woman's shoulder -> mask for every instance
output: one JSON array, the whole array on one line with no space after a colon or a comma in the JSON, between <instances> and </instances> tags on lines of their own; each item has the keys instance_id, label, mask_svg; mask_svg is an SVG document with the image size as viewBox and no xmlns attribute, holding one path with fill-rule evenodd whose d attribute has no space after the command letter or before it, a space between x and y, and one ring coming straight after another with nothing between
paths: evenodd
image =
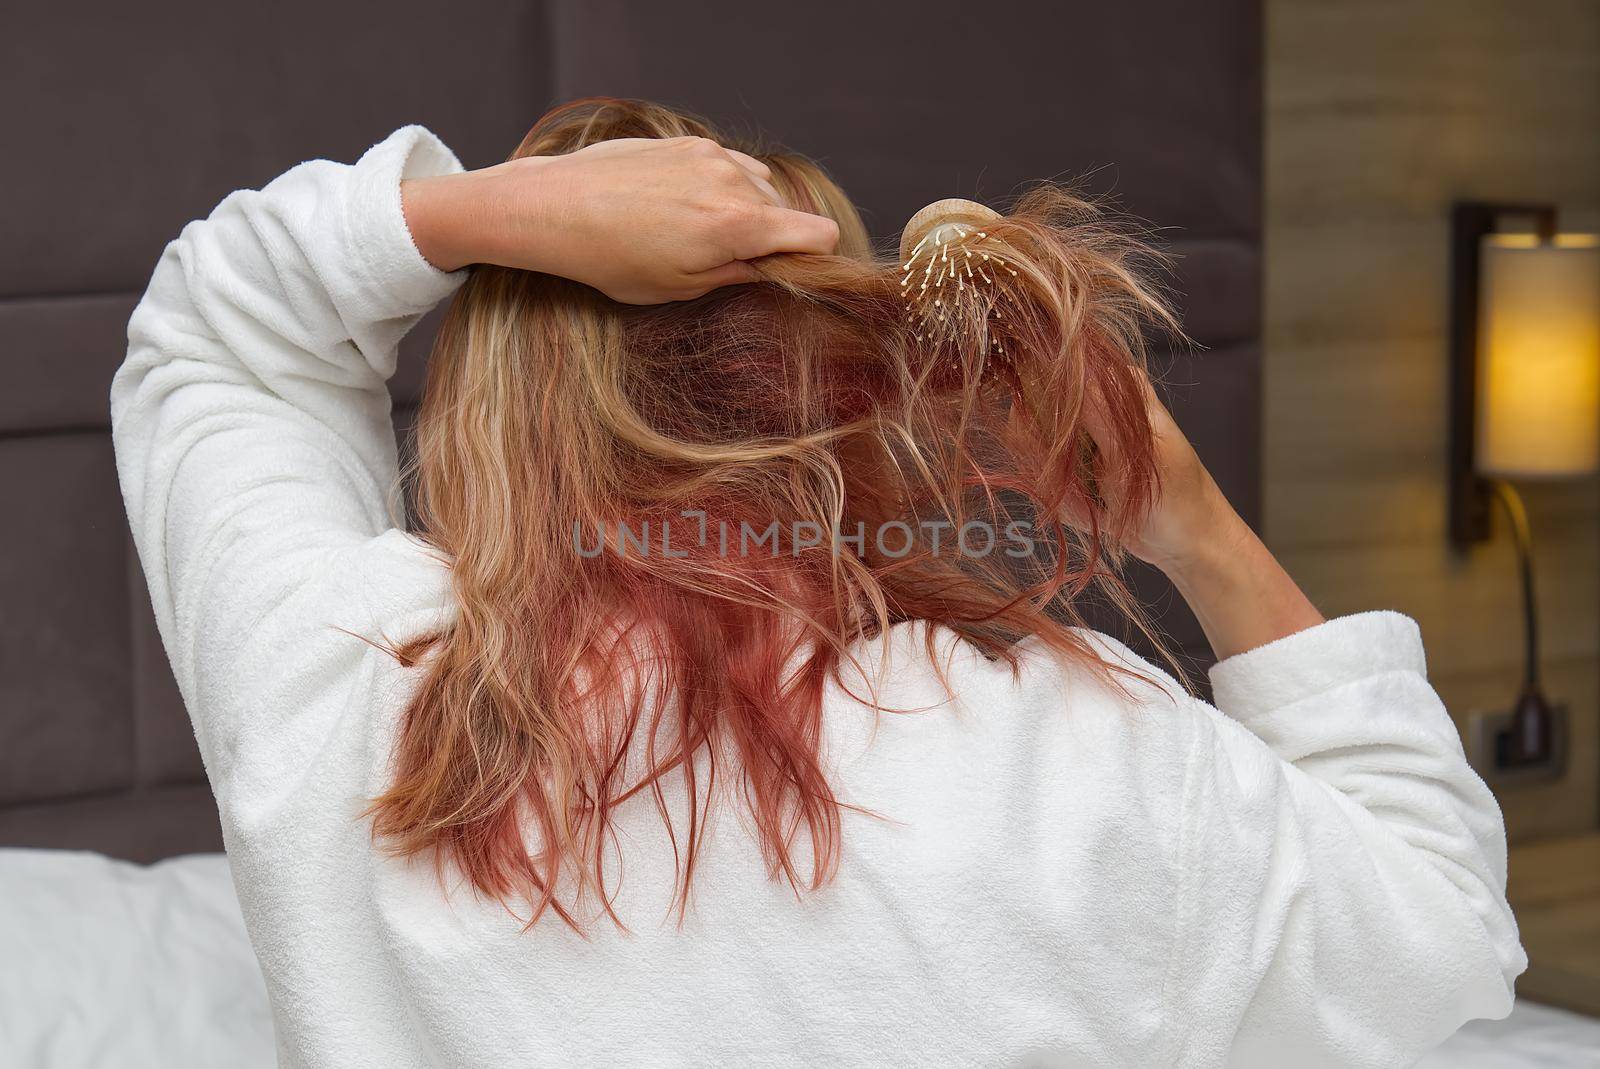
<instances>
[{"instance_id":1,"label":"woman's shoulder","mask_svg":"<svg viewBox=\"0 0 1600 1069\"><path fill-rule=\"evenodd\" d=\"M988 658L948 628L912 623L895 628L879 641L892 661L875 696L861 689L829 712L839 756L837 785L844 800L900 823L888 832L869 822L865 834L901 843L917 857L982 859L981 870L1046 889L1055 909L1070 900L1089 913L1117 912L1128 918L1168 915L1182 841L1181 812L1193 761L1210 750L1205 737L1212 729L1200 703L1116 640L1087 631L1078 636L1088 649L1078 657L1029 640L1012 649L1012 659ZM1131 675L1097 668L1091 656L1111 659ZM881 667L875 655L864 667Z\"/></svg>"},{"instance_id":2,"label":"woman's shoulder","mask_svg":"<svg viewBox=\"0 0 1600 1069\"><path fill-rule=\"evenodd\" d=\"M1186 759L1197 732L1214 732L1218 715L1171 676L1115 638L1093 630L1073 629L1074 649L1058 649L1032 637L1012 646L1007 657L989 657L947 626L920 621L896 625L886 634L853 647L854 661L843 666L843 697L874 712L875 734L915 734L921 746L942 739L954 749L976 753L993 748L995 758L1027 764L1054 761L1063 766L1077 764L1090 752L1102 767L1125 762L1160 765ZM886 714L909 710L924 714L907 720Z\"/></svg>"}]
</instances>

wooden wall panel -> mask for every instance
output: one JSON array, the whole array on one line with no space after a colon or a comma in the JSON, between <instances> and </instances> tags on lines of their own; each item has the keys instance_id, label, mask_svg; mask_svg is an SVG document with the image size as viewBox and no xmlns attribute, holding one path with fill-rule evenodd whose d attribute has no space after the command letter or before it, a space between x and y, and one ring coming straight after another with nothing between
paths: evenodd
<instances>
[{"instance_id":1,"label":"wooden wall panel","mask_svg":"<svg viewBox=\"0 0 1600 1069\"><path fill-rule=\"evenodd\" d=\"M1514 564L1501 522L1495 542L1456 556L1445 539L1447 215L1451 200L1468 197L1555 201L1569 229L1600 230L1600 3L1588 0L1271 0L1267 3L1265 495L1266 538L1316 601L1330 614L1391 605L1417 616L1428 640L1431 676L1463 728L1471 712L1509 704L1519 683L1520 619ZM1572 767L1561 782L1500 791L1513 841L1593 829L1600 811L1600 491L1594 481L1526 487L1537 543L1547 688L1574 713Z\"/></svg>"}]
</instances>

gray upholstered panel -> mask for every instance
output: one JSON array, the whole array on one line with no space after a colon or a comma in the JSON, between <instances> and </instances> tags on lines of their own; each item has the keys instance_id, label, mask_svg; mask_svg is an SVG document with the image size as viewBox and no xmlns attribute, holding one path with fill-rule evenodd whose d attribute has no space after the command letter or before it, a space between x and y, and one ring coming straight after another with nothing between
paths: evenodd
<instances>
[{"instance_id":1,"label":"gray upholstered panel","mask_svg":"<svg viewBox=\"0 0 1600 1069\"><path fill-rule=\"evenodd\" d=\"M404 122L421 122L438 131L471 166L500 159L550 101L546 14L538 1L494 0L462 7L405 0L383 6L300 0L266 6L184 1L158 5L28 5L10 12L0 43L0 117L12 161L0 210L0 490L10 511L0 536L0 844L75 846L141 859L221 845L193 736L153 625L115 482L105 408L110 377L124 355L126 320L165 242L234 188L259 186L298 161L319 156L347 160ZM414 400L428 339L412 341L396 391Z\"/></svg>"},{"instance_id":2,"label":"gray upholstered panel","mask_svg":"<svg viewBox=\"0 0 1600 1069\"><path fill-rule=\"evenodd\" d=\"M0 682L6 735L0 749L0 804L123 789L132 785L135 761L132 719L126 714L130 696L129 605L125 572L125 529L109 439L104 433L70 431L0 440L0 486L15 509L6 528L0 560Z\"/></svg>"},{"instance_id":3,"label":"gray upholstered panel","mask_svg":"<svg viewBox=\"0 0 1600 1069\"><path fill-rule=\"evenodd\" d=\"M0 51L5 90L0 106L10 156L30 165L9 167L0 219L7 255L0 259L0 295L141 291L157 253L185 222L207 210L232 189L257 186L296 162L320 156L347 160L403 122L421 122L442 134L464 159L481 165L498 157L548 100L547 45L542 5L528 0L477 0L468 7L411 0L374 5L323 0L246 4L177 0L155 4L27 4L9 11Z\"/></svg>"},{"instance_id":4,"label":"gray upholstered panel","mask_svg":"<svg viewBox=\"0 0 1600 1069\"><path fill-rule=\"evenodd\" d=\"M472 166L501 158L548 103L582 94L639 95L690 107L736 129L760 129L823 159L863 206L875 234L887 239L927 199L959 193L999 200L1033 177L1077 177L1153 223L1179 256L1175 289L1200 352L1160 361L1180 419L1247 517L1258 513L1260 116L1258 0L1136 0L1118 5L975 5L949 0L878 4L815 0L804 10L711 0L693 10L630 0L492 0L467 7L402 0L382 8L325 1L247 6L185 1L151 7L29 5L12 14L0 43L0 112L12 156L0 224L0 491L12 512L0 531L0 843L79 847L142 860L220 845L216 822L190 729L155 631L115 485L107 433L106 388L124 352L126 319L165 241L233 188L258 185L305 157L351 158L396 125L429 124ZM402 428L411 417L434 319L409 339L394 386ZM1182 648L1203 657L1197 630L1156 575L1138 579Z\"/></svg>"}]
</instances>

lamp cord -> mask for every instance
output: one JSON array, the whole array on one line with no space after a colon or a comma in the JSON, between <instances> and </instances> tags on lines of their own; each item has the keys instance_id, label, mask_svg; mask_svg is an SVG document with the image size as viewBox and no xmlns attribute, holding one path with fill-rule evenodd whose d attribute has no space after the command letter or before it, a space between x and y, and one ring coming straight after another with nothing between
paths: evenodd
<instances>
[{"instance_id":1,"label":"lamp cord","mask_svg":"<svg viewBox=\"0 0 1600 1069\"><path fill-rule=\"evenodd\" d=\"M1539 666L1537 618L1530 524L1522 497L1515 487L1505 480L1492 480L1492 486L1496 498L1504 507L1511 525L1514 547L1517 554L1523 593L1525 654L1524 693L1533 693L1538 687Z\"/></svg>"}]
</instances>

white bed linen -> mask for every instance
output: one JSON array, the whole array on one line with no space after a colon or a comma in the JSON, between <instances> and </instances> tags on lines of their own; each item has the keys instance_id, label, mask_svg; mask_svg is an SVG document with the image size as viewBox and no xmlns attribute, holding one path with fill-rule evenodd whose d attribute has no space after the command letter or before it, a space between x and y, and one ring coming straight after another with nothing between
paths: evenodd
<instances>
[{"instance_id":1,"label":"white bed linen","mask_svg":"<svg viewBox=\"0 0 1600 1069\"><path fill-rule=\"evenodd\" d=\"M85 852L0 849L0 1067L7 1069L146 1069L251 1069L276 1065L272 1025L264 982L245 931L225 856L197 855L141 866Z\"/></svg>"},{"instance_id":2,"label":"white bed linen","mask_svg":"<svg viewBox=\"0 0 1600 1069\"><path fill-rule=\"evenodd\" d=\"M240 916L226 859L219 854L176 858L146 868L81 852L0 849L0 1066L31 1069L239 1067L245 1069L275 1065L273 1038L265 989ZM1521 1001L1505 1021L1473 1021L1420 1063L1416 1069L1595 1069L1600 1066L1600 1020Z\"/></svg>"},{"instance_id":3,"label":"white bed linen","mask_svg":"<svg viewBox=\"0 0 1600 1069\"><path fill-rule=\"evenodd\" d=\"M1452 1038L1421 1061L1414 1069L1600 1069L1600 1019L1526 1001L1519 1000L1509 1017L1498 1021L1478 1020L1467 1023Z\"/></svg>"}]
</instances>

